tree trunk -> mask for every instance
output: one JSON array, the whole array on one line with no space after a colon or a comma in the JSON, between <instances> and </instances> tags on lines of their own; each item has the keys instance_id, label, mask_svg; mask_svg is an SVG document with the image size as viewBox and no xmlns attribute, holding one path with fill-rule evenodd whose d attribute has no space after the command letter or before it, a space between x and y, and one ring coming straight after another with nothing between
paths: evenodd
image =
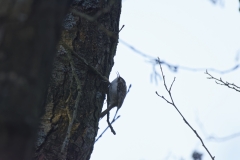
<instances>
[{"instance_id":1,"label":"tree trunk","mask_svg":"<svg viewBox=\"0 0 240 160\"><path fill-rule=\"evenodd\" d=\"M75 0L71 7L71 12L68 13L64 22L62 34L54 64L51 80L49 85L45 108L45 113L43 117L39 131L39 136L36 146L35 159L62 160L68 159L77 160L86 160L90 159L98 129L99 118L103 105L108 84L104 77L108 78L112 67L114 63L113 59L115 55L118 41L119 23L121 8L121 0L99 1L89 0L87 1Z\"/></svg>"},{"instance_id":2,"label":"tree trunk","mask_svg":"<svg viewBox=\"0 0 240 160\"><path fill-rule=\"evenodd\" d=\"M46 93L50 76L54 55L56 51L56 46L60 37L61 25L63 19L69 6L70 0L23 0L19 1L13 0L0 0L0 160L25 160L32 159L32 153L34 149L34 140L36 139L37 127L39 123L41 111L43 113L42 104L43 100Z\"/></svg>"}]
</instances>

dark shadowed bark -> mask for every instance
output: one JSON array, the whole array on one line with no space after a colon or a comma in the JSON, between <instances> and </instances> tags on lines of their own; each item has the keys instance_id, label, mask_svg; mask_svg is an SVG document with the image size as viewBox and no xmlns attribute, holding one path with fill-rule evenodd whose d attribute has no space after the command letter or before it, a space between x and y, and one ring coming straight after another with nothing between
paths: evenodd
<instances>
[{"instance_id":1,"label":"dark shadowed bark","mask_svg":"<svg viewBox=\"0 0 240 160\"><path fill-rule=\"evenodd\" d=\"M69 6L71 0L23 0L19 1L13 0L0 0L0 160L25 160L32 159L32 152L34 148L34 141L36 138L37 128L40 119L40 115L43 111L43 103L46 93L51 71L53 60L56 50L56 46L60 37L61 24Z\"/></svg>"},{"instance_id":2,"label":"dark shadowed bark","mask_svg":"<svg viewBox=\"0 0 240 160\"><path fill-rule=\"evenodd\" d=\"M71 7L71 12L68 13L63 24L63 30L56 57L54 63L54 68L48 90L45 108L45 111L39 131L39 136L36 147L35 159L44 159L53 160L58 159L86 160L90 159L98 129L99 118L105 97L106 90L108 85L102 76L109 77L111 69L114 63L113 58L115 54L118 41L119 23L121 8L121 0L112 0L108 1L102 0L98 1L90 0L86 1L76 0Z\"/></svg>"}]
</instances>

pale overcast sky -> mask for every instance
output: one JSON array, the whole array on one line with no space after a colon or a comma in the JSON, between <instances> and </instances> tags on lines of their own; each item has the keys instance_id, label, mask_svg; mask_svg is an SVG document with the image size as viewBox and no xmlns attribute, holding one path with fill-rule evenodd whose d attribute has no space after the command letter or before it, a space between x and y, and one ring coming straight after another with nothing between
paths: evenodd
<instances>
[{"instance_id":1,"label":"pale overcast sky","mask_svg":"<svg viewBox=\"0 0 240 160\"><path fill-rule=\"evenodd\" d=\"M239 5L237 0L225 0L224 3L213 5L210 0L125 0L122 4L122 11L120 25L126 25L120 33L120 39L125 42L129 43L137 49L153 57L159 57L163 60L172 64L194 68L214 68L220 70L226 70L231 68L240 62L236 58L240 48L240 14L238 10ZM185 123L175 109L163 100L156 96L155 91L168 98L167 92L164 90L163 81L158 81L158 84L151 82L152 64L148 63L148 59L140 56L127 47L120 41L118 45L115 63L110 78L112 81L116 76L117 70L128 84L132 84L132 88L126 98L122 107L119 112L121 118L116 121L113 126L117 134L114 136L109 129L99 141L95 144L91 160L183 160L192 160L191 155L194 149L204 154L203 160L209 160L210 157L201 145L200 141ZM172 95L177 106L188 121L199 134L202 138L210 152L216 157L216 160L238 160L240 156L240 136L230 140L222 142L211 141L206 138L210 136L223 137L240 132L240 105L238 101L240 93L223 86L218 85L212 80L208 80L206 74L202 71L194 72L180 69L177 73L174 73L165 66L163 68L168 86L170 85L174 77L177 77L172 89ZM208 71L215 77L240 85L240 68L230 73L224 74L219 74L212 71ZM100 122L99 134L107 127L106 116ZM116 110L112 110L111 115L113 116ZM155 69L160 73L159 66Z\"/></svg>"}]
</instances>

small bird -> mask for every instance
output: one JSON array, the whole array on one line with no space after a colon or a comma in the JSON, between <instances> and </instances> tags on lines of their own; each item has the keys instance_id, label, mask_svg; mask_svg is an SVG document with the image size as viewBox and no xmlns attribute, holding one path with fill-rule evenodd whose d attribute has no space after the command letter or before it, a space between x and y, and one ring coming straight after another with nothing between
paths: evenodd
<instances>
[{"instance_id":1,"label":"small bird","mask_svg":"<svg viewBox=\"0 0 240 160\"><path fill-rule=\"evenodd\" d=\"M107 109L100 114L100 118L103 118L110 110L116 106L117 106L117 112L121 107L122 105L127 93L127 89L125 80L121 77L120 76L118 72L117 74L117 78L115 79L110 83L108 92L107 97Z\"/></svg>"}]
</instances>

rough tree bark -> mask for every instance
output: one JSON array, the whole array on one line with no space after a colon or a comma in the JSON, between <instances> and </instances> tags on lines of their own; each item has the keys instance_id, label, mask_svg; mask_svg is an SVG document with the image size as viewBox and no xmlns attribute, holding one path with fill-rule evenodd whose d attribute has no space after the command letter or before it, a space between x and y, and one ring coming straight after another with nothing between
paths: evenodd
<instances>
[{"instance_id":1,"label":"rough tree bark","mask_svg":"<svg viewBox=\"0 0 240 160\"><path fill-rule=\"evenodd\" d=\"M45 108L45 113L43 117L39 131L39 136L36 146L35 159L45 159L52 160L56 159L63 160L67 159L78 160L89 160L93 149L95 138L97 134L99 118L105 97L107 84L103 77L99 76L99 72L102 76L108 77L114 63L113 59L115 54L118 41L119 25L119 21L121 9L121 0L102 0L98 1L92 0L75 0L72 5L70 11L67 15L63 25L63 29L62 34L54 64L54 68L48 90Z\"/></svg>"},{"instance_id":2,"label":"rough tree bark","mask_svg":"<svg viewBox=\"0 0 240 160\"><path fill-rule=\"evenodd\" d=\"M0 160L25 160L32 159L32 153L34 150L34 141L36 138L37 128L40 118L40 113L43 112L42 106L48 85L54 56L61 31L61 24L69 6L71 0L23 0L19 1L13 0L0 0Z\"/></svg>"}]
</instances>

